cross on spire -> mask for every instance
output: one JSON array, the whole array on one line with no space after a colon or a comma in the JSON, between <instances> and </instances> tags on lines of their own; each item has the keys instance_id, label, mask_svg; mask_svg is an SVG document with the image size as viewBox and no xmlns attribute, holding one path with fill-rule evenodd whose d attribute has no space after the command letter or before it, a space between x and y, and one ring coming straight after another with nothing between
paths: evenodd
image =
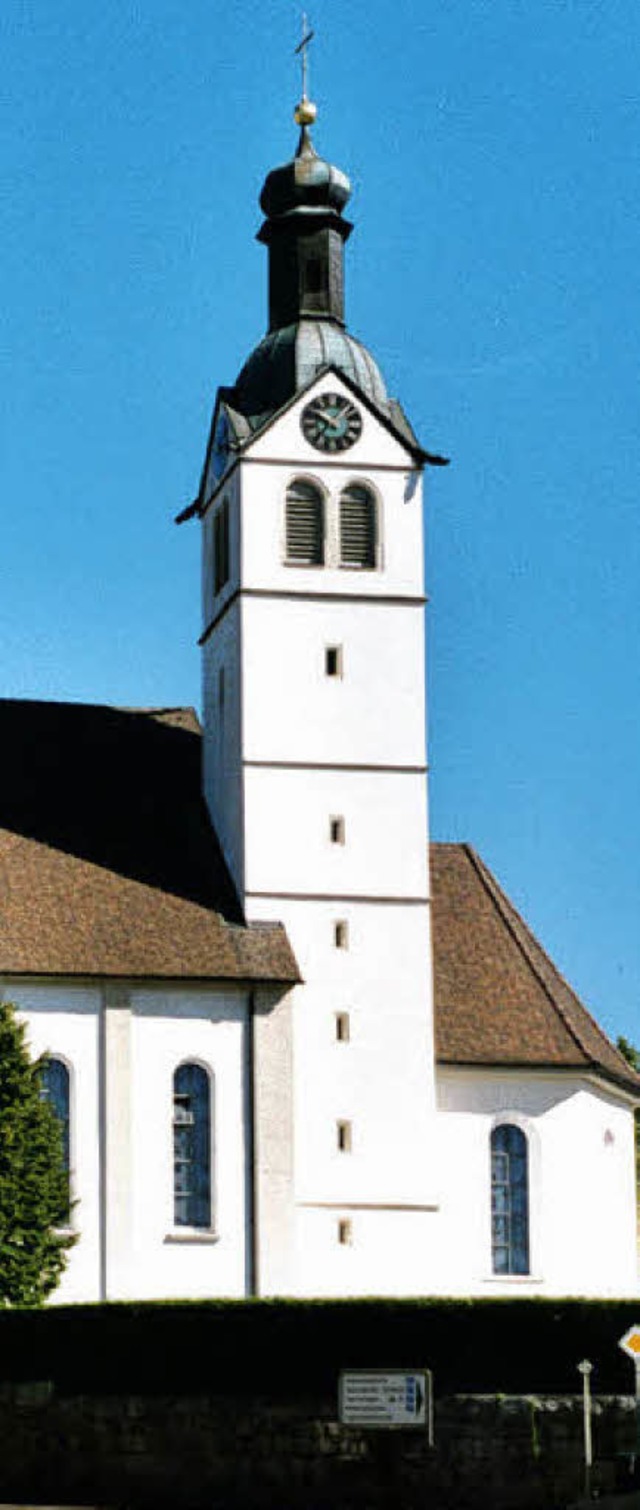
<instances>
[{"instance_id":1,"label":"cross on spire","mask_svg":"<svg viewBox=\"0 0 640 1510\"><path fill-rule=\"evenodd\" d=\"M308 97L307 93L308 77L308 46L314 36L314 31L309 28L306 12L302 15L302 37L300 42L295 49L295 54L301 56L302 90L302 100L306 101Z\"/></svg>"}]
</instances>

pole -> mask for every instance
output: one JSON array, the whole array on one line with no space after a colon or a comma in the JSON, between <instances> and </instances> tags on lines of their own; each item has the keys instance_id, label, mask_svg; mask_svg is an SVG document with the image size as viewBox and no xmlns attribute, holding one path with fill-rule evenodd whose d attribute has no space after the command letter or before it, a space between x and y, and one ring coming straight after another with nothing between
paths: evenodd
<instances>
[{"instance_id":1,"label":"pole","mask_svg":"<svg viewBox=\"0 0 640 1510\"><path fill-rule=\"evenodd\" d=\"M591 1397L591 1382L590 1378L594 1365L586 1359L577 1365L583 1381L583 1431L584 1453L584 1495L588 1501L591 1497L591 1473L593 1462L592 1424ZM640 1389L640 1367L636 1365L636 1389ZM636 1399L636 1408L638 1411L638 1393ZM640 1423L638 1415L636 1421Z\"/></svg>"}]
</instances>

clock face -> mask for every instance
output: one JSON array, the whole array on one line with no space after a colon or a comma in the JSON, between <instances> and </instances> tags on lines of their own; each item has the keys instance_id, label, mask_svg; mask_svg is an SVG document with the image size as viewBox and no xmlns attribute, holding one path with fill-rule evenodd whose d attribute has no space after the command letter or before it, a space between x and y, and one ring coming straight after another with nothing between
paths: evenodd
<instances>
[{"instance_id":1,"label":"clock face","mask_svg":"<svg viewBox=\"0 0 640 1510\"><path fill-rule=\"evenodd\" d=\"M359 439L362 429L362 418L356 406L343 395L335 393L324 393L311 401L304 409L301 416L301 427L306 440L317 449L330 454L346 450Z\"/></svg>"}]
</instances>

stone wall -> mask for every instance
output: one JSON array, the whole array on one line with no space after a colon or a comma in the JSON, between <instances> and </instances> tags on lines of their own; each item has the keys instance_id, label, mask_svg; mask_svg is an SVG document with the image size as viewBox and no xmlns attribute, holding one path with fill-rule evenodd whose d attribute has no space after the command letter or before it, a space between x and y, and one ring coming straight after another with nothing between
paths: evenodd
<instances>
[{"instance_id":1,"label":"stone wall","mask_svg":"<svg viewBox=\"0 0 640 1510\"><path fill-rule=\"evenodd\" d=\"M193 1508L308 1510L445 1510L553 1510L576 1501L583 1492L582 1443L582 1403L579 1397L452 1396L435 1401L435 1445L431 1450L422 1431L372 1432L338 1425L335 1402L320 1398L279 1402L218 1397L64 1396L45 1383L0 1387L0 1501L164 1506L178 1502L182 1510ZM632 1487L629 1461L635 1445L634 1400L611 1395L594 1400L595 1489L601 1494Z\"/></svg>"}]
</instances>

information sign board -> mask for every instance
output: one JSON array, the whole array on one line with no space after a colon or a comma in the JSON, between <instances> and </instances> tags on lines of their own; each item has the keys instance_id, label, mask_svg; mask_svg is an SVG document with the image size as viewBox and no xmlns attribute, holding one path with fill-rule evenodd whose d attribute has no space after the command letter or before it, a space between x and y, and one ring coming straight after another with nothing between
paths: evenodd
<instances>
[{"instance_id":1,"label":"information sign board","mask_svg":"<svg viewBox=\"0 0 640 1510\"><path fill-rule=\"evenodd\" d=\"M339 1418L342 1423L355 1426L386 1429L409 1428L427 1429L431 1438L431 1375L429 1370L372 1370L342 1371L339 1383Z\"/></svg>"}]
</instances>

